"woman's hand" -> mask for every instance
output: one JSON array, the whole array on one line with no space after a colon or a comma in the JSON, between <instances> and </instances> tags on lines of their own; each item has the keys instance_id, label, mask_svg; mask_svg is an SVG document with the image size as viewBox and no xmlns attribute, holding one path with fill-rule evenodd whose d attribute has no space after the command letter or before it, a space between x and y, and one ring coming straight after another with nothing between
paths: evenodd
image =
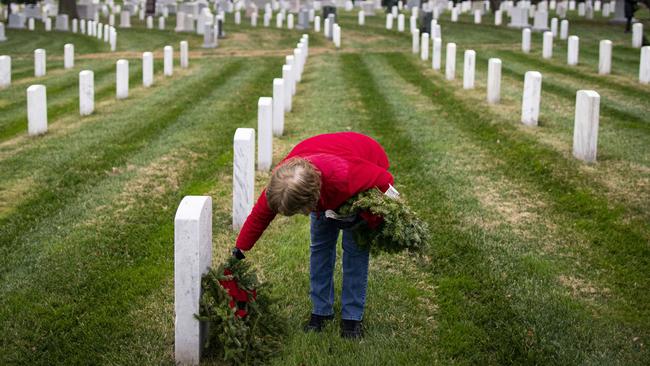
<instances>
[{"instance_id":1,"label":"woman's hand","mask_svg":"<svg viewBox=\"0 0 650 366\"><path fill-rule=\"evenodd\" d=\"M245 259L245 255L243 253L240 249L235 247L236 248L233 248L231 252L232 256L239 260L241 260Z\"/></svg>"}]
</instances>

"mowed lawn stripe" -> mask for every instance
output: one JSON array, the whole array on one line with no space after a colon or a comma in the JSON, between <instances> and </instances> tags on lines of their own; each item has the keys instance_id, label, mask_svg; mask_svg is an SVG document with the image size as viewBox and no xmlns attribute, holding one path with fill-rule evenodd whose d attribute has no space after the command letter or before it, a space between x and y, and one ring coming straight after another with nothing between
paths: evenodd
<instances>
[{"instance_id":1,"label":"mowed lawn stripe","mask_svg":"<svg viewBox=\"0 0 650 366\"><path fill-rule=\"evenodd\" d=\"M495 160L484 146L476 143L449 119L441 100L432 104L429 95L420 95L420 89L404 80L389 82L399 77L396 71L384 72L385 65L367 56L369 69L373 71L380 90L384 92L398 120L414 141L427 141L426 146L431 146L431 141L447 141L443 156L433 158L422 154L420 159L436 162L433 168L422 168L423 172L438 168L433 174L436 178L420 177L429 184L444 187L449 194L440 199L449 200L458 212L457 230L476 234L474 240L489 276L503 279L502 286L519 322L529 327L515 333L528 348L527 362L545 362L565 360L559 363L594 362L612 362L624 358L638 364L643 355L636 354L631 340L643 332L640 328L615 320L615 312L628 310L609 300L609 289L594 279L577 271L574 260L580 260L579 254L569 258L567 252L557 253L555 249L571 242L583 245L579 235L570 230L558 229L549 218L553 216L545 197L536 187L511 181L496 168ZM432 271L445 274L450 272L438 270L448 262L444 255L438 258L443 264L433 264ZM471 273L455 262L454 266L448 270L462 274ZM568 281L579 282L584 281L579 290L568 288ZM581 293L588 285L597 292ZM441 303L449 299L438 291ZM610 315L608 317L594 316L594 313ZM449 257L457 256L457 252L449 252ZM479 200L480 207L475 207L474 200ZM449 160L455 161L451 166L445 162ZM426 202L426 196L417 202Z\"/></svg>"},{"instance_id":2,"label":"mowed lawn stripe","mask_svg":"<svg viewBox=\"0 0 650 366\"><path fill-rule=\"evenodd\" d=\"M207 178L201 185L214 184L215 169L226 169L222 158L214 159L214 155L232 155L228 145L232 134L221 133L224 128L235 130L229 117L239 114L243 103L256 106L255 100L261 88L269 86L261 82L273 65L265 62L254 73L243 80L236 76L243 67L241 61L223 69L207 68L206 72L221 75L210 79L212 87L198 89L205 94L191 104L195 107L179 115L176 123L168 133L183 134L189 141L171 136L172 141L179 140L181 146L161 146L166 149L187 149L191 157L203 159L189 170L187 164L178 164L181 171L169 172L173 177L182 176L180 192L169 187L161 193L142 191L148 198L137 196L133 198L146 199L125 210L118 201L108 212L102 210L96 227L83 227L65 236L65 246L58 244L49 250L47 261L63 268L82 260L83 273L79 276L74 273L52 274L52 280L45 272L36 276L46 278L35 282L46 288L65 278L72 282L68 291L80 297L78 306L61 310L79 319L81 329L67 327L63 324L53 324L50 331L61 335L61 339L48 341L41 349L53 352L48 356L43 352L38 362L47 363L49 356L62 362L96 362L101 352L110 350L111 345L119 344L131 333L129 329L133 324L123 324L117 315L133 306L131 300L147 294L169 274L172 266L168 243L173 231L173 208L184 194L192 194L198 183ZM84 347L94 351L90 354L66 354L65 349L81 339ZM220 90L226 80L229 89L237 87L240 93L228 93L227 103L215 102L224 92ZM102 334L100 330L106 322L113 323L112 334ZM55 295L39 301L56 305L62 300ZM17 301L25 296L32 297L29 291L20 290L12 300ZM241 118L249 118L257 109L248 107ZM101 196L103 183L94 188L97 192L91 196ZM94 220L90 211L82 221ZM171 141L159 141L153 145L167 144ZM114 188L107 191L122 193ZM135 187L136 191L147 187ZM61 253L58 247L66 247ZM55 314L44 315L56 318ZM89 288L88 292L80 290Z\"/></svg>"},{"instance_id":3,"label":"mowed lawn stripe","mask_svg":"<svg viewBox=\"0 0 650 366\"><path fill-rule=\"evenodd\" d=\"M50 163L44 163L47 168L43 176L32 177L36 180L37 189L8 216L0 219L0 236L4 244L0 251L9 259L17 255L24 244L22 239L43 222L47 223L49 217L65 207L69 200L103 180L113 167L121 165L130 155L146 146L149 140L161 134L166 127L177 122L177 118L201 100L204 95L194 95L191 91L197 93L224 77L221 73L215 72L208 75L195 75L167 93L157 93L145 104L141 104L133 110L122 110L110 119L119 119L120 114L127 118L136 118L137 122L127 124L124 119L109 125L100 125L85 126L75 134L66 135L61 139L48 140L51 151L61 151L62 160L56 160L56 156L46 155L37 156L39 160L48 160ZM242 60L225 64L222 71L229 75L240 69ZM25 161L23 154L2 164L6 166L19 165ZM168 104L172 107L165 109L150 109L152 105ZM48 150L42 148L30 153L47 154ZM136 100L127 100L128 104L139 105ZM0 267L0 276L4 271L6 261ZM66 147L75 153L69 155L65 154ZM83 143L68 144L81 138ZM140 113L139 117L134 117L136 111Z\"/></svg>"},{"instance_id":4,"label":"mowed lawn stripe","mask_svg":"<svg viewBox=\"0 0 650 366\"><path fill-rule=\"evenodd\" d=\"M582 332L589 321L588 314L573 301L559 294L554 278L541 269L548 264L543 260L525 255L514 255L506 249L520 240L501 233L490 233L462 222L467 211L480 210L472 198L458 188L469 186L464 177L452 174L444 167L448 162L447 151L454 142L454 131L444 126L428 127L426 114L421 114L424 121L410 113L403 96L399 101L400 88L388 88L377 80L387 80L384 73L374 76L368 70L377 70L377 64L373 62L372 66L356 67L357 87L364 92L365 110L371 111L373 126L381 131L381 141L387 146L397 147L395 173L402 179L407 177L413 180L411 191L406 191L410 201L429 219L433 232L432 262L424 267L433 272L440 309L438 319L436 349L447 362L453 359L464 359L470 362L549 362L553 360L577 362L579 349L595 350L593 334ZM362 60L350 54L349 66L361 64ZM551 345L540 342L542 338L553 339ZM510 275L506 278L500 276L505 267ZM531 329L535 331L534 337L530 336ZM531 307L539 311L530 312Z\"/></svg>"},{"instance_id":5,"label":"mowed lawn stripe","mask_svg":"<svg viewBox=\"0 0 650 366\"><path fill-rule=\"evenodd\" d=\"M407 82L420 88L423 94L430 96L431 100L445 106L445 111L456 124L495 157L501 163L497 166L508 178L536 187L538 191L546 193L557 217L557 225L571 227L580 232L589 244L588 248L576 248L612 289L615 295L621 299L620 305L624 310L617 314L621 319L632 324L640 324L648 320L648 309L642 305L648 301L648 282L644 280L650 272L650 266L645 259L650 253L647 223L623 220L624 206L611 204L597 194L598 186L579 173L577 166L579 162L566 160L560 154L541 145L528 136L516 130L510 125L492 123L493 116L484 109L479 112L478 107L470 108L454 95L453 89L438 76L434 78L436 83L423 75L418 66L404 56L391 54L385 57Z\"/></svg>"}]
</instances>

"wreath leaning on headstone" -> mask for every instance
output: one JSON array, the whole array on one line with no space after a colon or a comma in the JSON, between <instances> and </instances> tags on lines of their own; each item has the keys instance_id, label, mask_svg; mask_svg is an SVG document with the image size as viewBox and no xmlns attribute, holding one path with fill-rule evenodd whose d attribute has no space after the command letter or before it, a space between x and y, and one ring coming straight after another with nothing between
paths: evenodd
<instances>
[{"instance_id":1,"label":"wreath leaning on headstone","mask_svg":"<svg viewBox=\"0 0 650 366\"><path fill-rule=\"evenodd\" d=\"M231 257L216 269L210 269L202 278L202 296L200 300L200 314L195 317L208 324L208 336L204 345L206 357L220 359L232 365L259 365L268 363L269 358L281 351L282 338L286 333L286 319L281 316L276 301L270 297L270 285L259 283L255 272L250 263Z\"/></svg>"},{"instance_id":2,"label":"wreath leaning on headstone","mask_svg":"<svg viewBox=\"0 0 650 366\"><path fill-rule=\"evenodd\" d=\"M429 245L430 236L427 223L421 220L398 193L391 187L394 194L384 194L378 189L373 189L362 192L351 198L338 208L333 216L343 220L347 217L360 217L364 220L357 220L358 223L351 228L357 245L368 249L373 253L384 252L395 253L407 250L413 252L419 252Z\"/></svg>"}]
</instances>

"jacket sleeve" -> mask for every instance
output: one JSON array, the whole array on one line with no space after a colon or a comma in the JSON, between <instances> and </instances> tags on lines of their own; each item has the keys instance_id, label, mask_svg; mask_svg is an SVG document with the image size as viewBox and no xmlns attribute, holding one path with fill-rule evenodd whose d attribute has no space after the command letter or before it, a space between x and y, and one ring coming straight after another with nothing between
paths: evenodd
<instances>
[{"instance_id":1,"label":"jacket sleeve","mask_svg":"<svg viewBox=\"0 0 650 366\"><path fill-rule=\"evenodd\" d=\"M251 249L275 217L276 215L269 207L266 198L265 189L261 194L251 212L247 218L238 236L236 243L236 247L242 250L246 251Z\"/></svg>"},{"instance_id":2,"label":"jacket sleeve","mask_svg":"<svg viewBox=\"0 0 650 366\"><path fill-rule=\"evenodd\" d=\"M394 183L394 179L390 172L385 168L362 160L350 173L354 176L350 176L349 183L349 195L351 197L358 193L375 187L384 192Z\"/></svg>"}]
</instances>

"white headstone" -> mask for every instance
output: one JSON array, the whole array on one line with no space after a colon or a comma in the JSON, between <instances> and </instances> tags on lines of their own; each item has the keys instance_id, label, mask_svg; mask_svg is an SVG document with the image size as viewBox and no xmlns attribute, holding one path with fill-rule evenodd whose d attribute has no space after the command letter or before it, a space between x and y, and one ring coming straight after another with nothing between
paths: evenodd
<instances>
[{"instance_id":1,"label":"white headstone","mask_svg":"<svg viewBox=\"0 0 650 366\"><path fill-rule=\"evenodd\" d=\"M290 112L292 108L292 74L293 74L291 65L284 65L282 68L282 77L285 82L284 83L285 89L284 94L285 112Z\"/></svg>"},{"instance_id":2,"label":"white headstone","mask_svg":"<svg viewBox=\"0 0 650 366\"><path fill-rule=\"evenodd\" d=\"M72 32L74 33L78 33L78 19L74 18L72 21Z\"/></svg>"},{"instance_id":3,"label":"white headstone","mask_svg":"<svg viewBox=\"0 0 650 366\"><path fill-rule=\"evenodd\" d=\"M109 14L109 19L108 17L109 23L109 24L111 27L115 26L115 14L111 14L113 13Z\"/></svg>"},{"instance_id":4,"label":"white headstone","mask_svg":"<svg viewBox=\"0 0 650 366\"><path fill-rule=\"evenodd\" d=\"M599 122L599 111L600 97L597 92L590 90L578 90L576 97L575 117L573 143L573 155L578 159L588 162L595 162L597 155L597 146Z\"/></svg>"},{"instance_id":5,"label":"white headstone","mask_svg":"<svg viewBox=\"0 0 650 366\"><path fill-rule=\"evenodd\" d=\"M277 13L276 18L276 28L282 28L283 26L283 17L282 13Z\"/></svg>"},{"instance_id":6,"label":"white headstone","mask_svg":"<svg viewBox=\"0 0 650 366\"><path fill-rule=\"evenodd\" d=\"M336 48L340 48L341 46L341 29L339 25L338 24L334 24L333 31L333 40Z\"/></svg>"},{"instance_id":7,"label":"white headstone","mask_svg":"<svg viewBox=\"0 0 650 366\"><path fill-rule=\"evenodd\" d=\"M501 73L501 67L502 63L500 59L494 58L490 58L488 64L487 91L487 102L490 104L496 104L500 102L500 95Z\"/></svg>"},{"instance_id":8,"label":"white headstone","mask_svg":"<svg viewBox=\"0 0 650 366\"><path fill-rule=\"evenodd\" d=\"M124 59L119 59L116 64L116 99L124 99L128 97L129 91L129 64L128 60Z\"/></svg>"},{"instance_id":9,"label":"white headstone","mask_svg":"<svg viewBox=\"0 0 650 366\"><path fill-rule=\"evenodd\" d=\"M650 46L643 46L641 49L640 62L639 75L639 79L640 83L645 84L650 84Z\"/></svg>"},{"instance_id":10,"label":"white headstone","mask_svg":"<svg viewBox=\"0 0 650 366\"><path fill-rule=\"evenodd\" d=\"M207 332L207 328L194 316L200 312L201 283L202 277L208 270L212 261L212 200L210 196L185 196L177 209L174 222L174 275L175 297L175 334L174 349L175 363L182 365L198 365Z\"/></svg>"},{"instance_id":11,"label":"white headstone","mask_svg":"<svg viewBox=\"0 0 650 366\"><path fill-rule=\"evenodd\" d=\"M242 227L246 219L252 210L254 203L255 169L255 130L251 128L237 128L235 133L233 146L234 150L233 161L233 215L232 220L233 229L237 231Z\"/></svg>"},{"instance_id":12,"label":"white headstone","mask_svg":"<svg viewBox=\"0 0 650 366\"><path fill-rule=\"evenodd\" d=\"M611 73L611 68L612 46L612 42L609 40L601 40L599 44L599 74L606 75Z\"/></svg>"},{"instance_id":13,"label":"white headstone","mask_svg":"<svg viewBox=\"0 0 650 366\"><path fill-rule=\"evenodd\" d=\"M537 126L541 100L541 94L542 74L536 71L529 71L525 73L524 88L522 102L522 123L531 126Z\"/></svg>"},{"instance_id":14,"label":"white headstone","mask_svg":"<svg viewBox=\"0 0 650 366\"><path fill-rule=\"evenodd\" d=\"M445 74L447 80L454 80L455 76L455 71L456 49L456 43L447 43L446 50L446 67Z\"/></svg>"},{"instance_id":15,"label":"white headstone","mask_svg":"<svg viewBox=\"0 0 650 366\"><path fill-rule=\"evenodd\" d=\"M92 114L94 110L94 75L93 71L88 70L84 70L79 73L79 107L80 115L83 116Z\"/></svg>"},{"instance_id":16,"label":"white headstone","mask_svg":"<svg viewBox=\"0 0 650 366\"><path fill-rule=\"evenodd\" d=\"M150 52L144 52L142 56L143 62L142 71L143 79L143 87L150 87L153 83L153 54Z\"/></svg>"},{"instance_id":17,"label":"white headstone","mask_svg":"<svg viewBox=\"0 0 650 366\"><path fill-rule=\"evenodd\" d=\"M399 32L403 32L405 27L405 19L404 14L399 14L397 18L397 29Z\"/></svg>"},{"instance_id":18,"label":"white headstone","mask_svg":"<svg viewBox=\"0 0 650 366\"><path fill-rule=\"evenodd\" d=\"M432 68L435 70L440 70L441 66L441 56L442 52L441 48L442 42L441 38L437 37L433 39L432 56Z\"/></svg>"},{"instance_id":19,"label":"white headstone","mask_svg":"<svg viewBox=\"0 0 650 366\"><path fill-rule=\"evenodd\" d=\"M464 61L463 84L463 89L474 89L475 71L475 66L476 52L473 50L466 50L464 54Z\"/></svg>"},{"instance_id":20,"label":"white headstone","mask_svg":"<svg viewBox=\"0 0 650 366\"><path fill-rule=\"evenodd\" d=\"M314 31L318 33L319 31L320 33L321 24L321 20L320 16L315 16L314 21Z\"/></svg>"},{"instance_id":21,"label":"white headstone","mask_svg":"<svg viewBox=\"0 0 650 366\"><path fill-rule=\"evenodd\" d=\"M419 53L420 37L419 35L420 33L418 29L416 29L412 31L412 53L416 54Z\"/></svg>"},{"instance_id":22,"label":"white headstone","mask_svg":"<svg viewBox=\"0 0 650 366\"><path fill-rule=\"evenodd\" d=\"M31 85L27 90L27 104L28 126L28 134L31 136L42 134L46 132L48 128L47 117L46 86L42 85Z\"/></svg>"},{"instance_id":23,"label":"white headstone","mask_svg":"<svg viewBox=\"0 0 650 366\"><path fill-rule=\"evenodd\" d=\"M258 101L258 123L257 127L258 141L258 164L257 169L261 171L267 171L271 169L273 154L273 116L272 112L273 106L273 101L271 97L260 97Z\"/></svg>"},{"instance_id":24,"label":"white headstone","mask_svg":"<svg viewBox=\"0 0 650 366\"><path fill-rule=\"evenodd\" d=\"M474 23L476 24L480 24L482 19L482 14L481 10L475 10L474 13Z\"/></svg>"},{"instance_id":25,"label":"white headstone","mask_svg":"<svg viewBox=\"0 0 650 366\"><path fill-rule=\"evenodd\" d=\"M55 30L59 31L63 31L67 32L69 29L69 22L68 15L66 14L60 14L56 16Z\"/></svg>"},{"instance_id":26,"label":"white headstone","mask_svg":"<svg viewBox=\"0 0 650 366\"><path fill-rule=\"evenodd\" d=\"M496 10L494 14L495 16L495 25L498 26L502 25L502 11L500 10Z\"/></svg>"},{"instance_id":27,"label":"white headstone","mask_svg":"<svg viewBox=\"0 0 650 366\"><path fill-rule=\"evenodd\" d=\"M575 36L570 36L568 40L568 44L567 61L568 65L574 66L578 64L579 56L579 37Z\"/></svg>"},{"instance_id":28,"label":"white headstone","mask_svg":"<svg viewBox=\"0 0 650 366\"><path fill-rule=\"evenodd\" d=\"M451 12L451 20L452 22L456 22L458 21L459 11L457 7L454 7Z\"/></svg>"},{"instance_id":29,"label":"white headstone","mask_svg":"<svg viewBox=\"0 0 650 366\"><path fill-rule=\"evenodd\" d=\"M290 29L294 29L294 15L290 13L290 14L287 15L287 28Z\"/></svg>"},{"instance_id":30,"label":"white headstone","mask_svg":"<svg viewBox=\"0 0 650 366\"><path fill-rule=\"evenodd\" d=\"M97 29L96 34L97 38L101 40L103 37L103 25L100 23L97 24Z\"/></svg>"},{"instance_id":31,"label":"white headstone","mask_svg":"<svg viewBox=\"0 0 650 366\"><path fill-rule=\"evenodd\" d=\"M175 32L184 32L185 16L184 12L177 12L176 17L176 23Z\"/></svg>"},{"instance_id":32,"label":"white headstone","mask_svg":"<svg viewBox=\"0 0 650 366\"><path fill-rule=\"evenodd\" d=\"M0 22L0 42L3 42L7 40L5 33L5 27L3 22Z\"/></svg>"},{"instance_id":33,"label":"white headstone","mask_svg":"<svg viewBox=\"0 0 650 366\"><path fill-rule=\"evenodd\" d=\"M146 19L146 23L147 29L153 29L153 17L151 16L147 16Z\"/></svg>"},{"instance_id":34,"label":"white headstone","mask_svg":"<svg viewBox=\"0 0 650 366\"><path fill-rule=\"evenodd\" d=\"M107 43L110 41L110 26L106 24L105 24L103 28L103 41Z\"/></svg>"},{"instance_id":35,"label":"white headstone","mask_svg":"<svg viewBox=\"0 0 650 366\"><path fill-rule=\"evenodd\" d=\"M562 40L566 40L568 37L569 28L569 24L568 20L565 19L561 21L560 26L560 39Z\"/></svg>"},{"instance_id":36,"label":"white headstone","mask_svg":"<svg viewBox=\"0 0 650 366\"><path fill-rule=\"evenodd\" d=\"M123 28L129 28L131 27L130 20L130 13L127 11L122 11L120 15L120 27Z\"/></svg>"},{"instance_id":37,"label":"white headstone","mask_svg":"<svg viewBox=\"0 0 650 366\"><path fill-rule=\"evenodd\" d=\"M115 28L111 27L110 30L110 34L109 41L111 49L113 52L116 50L117 34Z\"/></svg>"},{"instance_id":38,"label":"white headstone","mask_svg":"<svg viewBox=\"0 0 650 366\"><path fill-rule=\"evenodd\" d=\"M241 23L241 13L240 11L236 11L234 15L234 21L236 25L240 25ZM291 18L294 18L292 17L294 16L290 15Z\"/></svg>"},{"instance_id":39,"label":"white headstone","mask_svg":"<svg viewBox=\"0 0 650 366\"><path fill-rule=\"evenodd\" d=\"M164 49L164 75L167 76L172 76L173 74L173 50L172 46L165 46Z\"/></svg>"},{"instance_id":40,"label":"white headstone","mask_svg":"<svg viewBox=\"0 0 650 366\"><path fill-rule=\"evenodd\" d=\"M273 82L273 135L278 136L282 136L284 128L284 118L285 108L284 93L285 89L284 80L280 78L275 78Z\"/></svg>"},{"instance_id":41,"label":"white headstone","mask_svg":"<svg viewBox=\"0 0 650 366\"><path fill-rule=\"evenodd\" d=\"M189 66L189 59L188 42L186 41L181 41L180 44L180 64L181 68L188 68Z\"/></svg>"},{"instance_id":42,"label":"white headstone","mask_svg":"<svg viewBox=\"0 0 650 366\"><path fill-rule=\"evenodd\" d=\"M551 19L551 31L554 38L557 37L558 37L558 18L555 18L555 17Z\"/></svg>"},{"instance_id":43,"label":"white headstone","mask_svg":"<svg viewBox=\"0 0 650 366\"><path fill-rule=\"evenodd\" d=\"M642 47L643 39L643 23L638 22L638 23L633 24L632 29L632 47L637 48L638 48Z\"/></svg>"},{"instance_id":44,"label":"white headstone","mask_svg":"<svg viewBox=\"0 0 650 366\"><path fill-rule=\"evenodd\" d=\"M11 82L11 57L3 54L0 58L0 89L10 86Z\"/></svg>"},{"instance_id":45,"label":"white headstone","mask_svg":"<svg viewBox=\"0 0 650 366\"><path fill-rule=\"evenodd\" d=\"M34 18L31 17L27 19L28 29L30 31L34 31L35 29L35 22ZM0 24L5 25L1 23L0 23Z\"/></svg>"},{"instance_id":46,"label":"white headstone","mask_svg":"<svg viewBox=\"0 0 650 366\"><path fill-rule=\"evenodd\" d=\"M74 67L74 45L72 44L65 44L64 47L64 69L68 69Z\"/></svg>"},{"instance_id":47,"label":"white headstone","mask_svg":"<svg viewBox=\"0 0 650 366\"><path fill-rule=\"evenodd\" d=\"M552 32L548 31L547 31L543 33L543 46L542 57L545 59L551 59L553 54L553 36Z\"/></svg>"},{"instance_id":48,"label":"white headstone","mask_svg":"<svg viewBox=\"0 0 650 366\"><path fill-rule=\"evenodd\" d=\"M423 33L421 38L420 51L420 57L422 61L424 61L428 60L429 54L429 34L427 33Z\"/></svg>"},{"instance_id":49,"label":"white headstone","mask_svg":"<svg viewBox=\"0 0 650 366\"><path fill-rule=\"evenodd\" d=\"M360 10L358 13L358 24L361 26L365 25L365 14L363 10Z\"/></svg>"},{"instance_id":50,"label":"white headstone","mask_svg":"<svg viewBox=\"0 0 650 366\"><path fill-rule=\"evenodd\" d=\"M46 75L46 51L43 49L36 49L34 52L34 73L35 77L41 77Z\"/></svg>"},{"instance_id":51,"label":"white headstone","mask_svg":"<svg viewBox=\"0 0 650 366\"><path fill-rule=\"evenodd\" d=\"M393 27L393 15L389 13L386 16L386 28L387 30L391 30Z\"/></svg>"},{"instance_id":52,"label":"white headstone","mask_svg":"<svg viewBox=\"0 0 650 366\"><path fill-rule=\"evenodd\" d=\"M52 26L51 19L48 15L48 17L45 17L44 21L45 29L46 32L50 32L52 30Z\"/></svg>"},{"instance_id":53,"label":"white headstone","mask_svg":"<svg viewBox=\"0 0 650 366\"><path fill-rule=\"evenodd\" d=\"M522 51L525 53L529 53L531 49L531 30L528 28L524 28L522 31Z\"/></svg>"},{"instance_id":54,"label":"white headstone","mask_svg":"<svg viewBox=\"0 0 650 366\"><path fill-rule=\"evenodd\" d=\"M85 19L81 19L79 22L80 29L80 33L83 34L87 33L86 32L86 21Z\"/></svg>"},{"instance_id":55,"label":"white headstone","mask_svg":"<svg viewBox=\"0 0 650 366\"><path fill-rule=\"evenodd\" d=\"M165 30L165 17L160 16L158 20L158 24L159 30Z\"/></svg>"}]
</instances>

